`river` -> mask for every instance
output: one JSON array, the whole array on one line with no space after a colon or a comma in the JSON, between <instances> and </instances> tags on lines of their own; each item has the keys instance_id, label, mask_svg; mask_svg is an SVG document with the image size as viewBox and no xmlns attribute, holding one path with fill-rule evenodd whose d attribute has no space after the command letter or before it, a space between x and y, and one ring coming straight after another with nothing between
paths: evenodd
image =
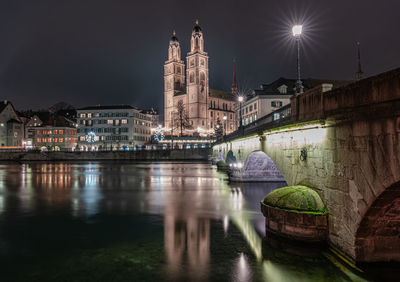
<instances>
[{"instance_id":1,"label":"river","mask_svg":"<svg viewBox=\"0 0 400 282\"><path fill-rule=\"evenodd\" d=\"M271 191L286 183L230 184L225 174L218 172L210 164L185 162L140 163L120 162L71 162L67 163L0 163L0 281L326 281L373 280L379 277L379 266L363 273L352 269L332 255L327 248L291 244L285 241L265 236L264 219L260 211L259 202ZM389 267L388 277L399 273Z\"/></svg>"}]
</instances>

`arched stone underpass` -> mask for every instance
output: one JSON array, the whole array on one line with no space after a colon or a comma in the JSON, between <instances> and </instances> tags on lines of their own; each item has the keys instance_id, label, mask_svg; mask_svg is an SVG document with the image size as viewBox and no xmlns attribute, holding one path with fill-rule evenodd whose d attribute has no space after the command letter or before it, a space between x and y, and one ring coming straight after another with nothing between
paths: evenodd
<instances>
[{"instance_id":1,"label":"arched stone underpass","mask_svg":"<svg viewBox=\"0 0 400 282\"><path fill-rule=\"evenodd\" d=\"M400 181L388 188L378 196L363 218L356 234L356 260L362 262L389 261L400 261Z\"/></svg>"},{"instance_id":2,"label":"arched stone underpass","mask_svg":"<svg viewBox=\"0 0 400 282\"><path fill-rule=\"evenodd\" d=\"M251 182L286 182L282 174L277 166L273 160L264 152L260 150L255 150L248 155L244 163L242 168L238 167L232 167L230 177L230 181Z\"/></svg>"}]
</instances>

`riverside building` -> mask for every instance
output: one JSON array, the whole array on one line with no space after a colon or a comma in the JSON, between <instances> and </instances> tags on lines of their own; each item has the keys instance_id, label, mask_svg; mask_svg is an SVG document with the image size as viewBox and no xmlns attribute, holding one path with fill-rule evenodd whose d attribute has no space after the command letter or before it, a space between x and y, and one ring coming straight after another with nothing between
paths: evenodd
<instances>
[{"instance_id":1,"label":"riverside building","mask_svg":"<svg viewBox=\"0 0 400 282\"><path fill-rule=\"evenodd\" d=\"M151 140L151 116L145 113L141 110L128 105L118 105L116 106L95 106L82 108L77 110L78 138L78 148L83 151L92 150L130 150L150 142Z\"/></svg>"}]
</instances>

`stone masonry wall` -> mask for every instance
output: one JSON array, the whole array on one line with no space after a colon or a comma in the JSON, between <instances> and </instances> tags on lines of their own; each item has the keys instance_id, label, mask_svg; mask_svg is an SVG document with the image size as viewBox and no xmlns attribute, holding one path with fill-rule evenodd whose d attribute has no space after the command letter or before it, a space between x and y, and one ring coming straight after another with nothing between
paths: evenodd
<instances>
[{"instance_id":1,"label":"stone masonry wall","mask_svg":"<svg viewBox=\"0 0 400 282\"><path fill-rule=\"evenodd\" d=\"M225 145L226 149L231 148L237 157L240 147L243 157L247 156L251 150L263 148L264 152L274 161L289 185L303 183L317 190L320 194L329 212L329 241L338 247L353 258L357 259L355 245L357 231L364 216L375 200L385 189L400 181L400 117L364 121L360 120L339 122L327 121L323 124L317 123L265 133L265 139L258 136L247 139L237 140ZM307 150L307 158L303 162L300 158L300 152L303 147ZM245 150L248 141L249 150Z\"/></svg>"}]
</instances>

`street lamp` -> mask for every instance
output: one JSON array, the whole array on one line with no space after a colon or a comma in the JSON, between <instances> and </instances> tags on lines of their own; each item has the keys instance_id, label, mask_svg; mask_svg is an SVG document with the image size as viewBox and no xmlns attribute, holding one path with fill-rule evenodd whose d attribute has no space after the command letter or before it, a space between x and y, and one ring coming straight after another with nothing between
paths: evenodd
<instances>
[{"instance_id":1,"label":"street lamp","mask_svg":"<svg viewBox=\"0 0 400 282\"><path fill-rule=\"evenodd\" d=\"M295 37L297 45L297 74L296 89L296 93L303 93L303 87L300 74L300 41L302 30L302 25L294 25L292 29L293 36Z\"/></svg>"},{"instance_id":2,"label":"street lamp","mask_svg":"<svg viewBox=\"0 0 400 282\"><path fill-rule=\"evenodd\" d=\"M239 96L238 99L238 100L240 104L239 114L240 118L239 123L239 128L243 129L242 128L242 103L244 99L243 96Z\"/></svg>"},{"instance_id":3,"label":"street lamp","mask_svg":"<svg viewBox=\"0 0 400 282\"><path fill-rule=\"evenodd\" d=\"M226 134L227 124L226 126L227 116L225 115L223 116L224 124L224 136L226 136Z\"/></svg>"}]
</instances>

